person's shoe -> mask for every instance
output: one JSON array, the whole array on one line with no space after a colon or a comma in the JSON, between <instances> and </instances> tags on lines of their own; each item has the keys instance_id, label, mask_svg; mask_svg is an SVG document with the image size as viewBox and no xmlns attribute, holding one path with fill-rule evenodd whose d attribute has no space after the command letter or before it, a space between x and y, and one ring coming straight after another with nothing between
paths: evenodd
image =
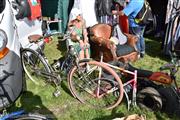
<instances>
[{"instance_id":1,"label":"person's shoe","mask_svg":"<svg viewBox=\"0 0 180 120\"><path fill-rule=\"evenodd\" d=\"M144 58L145 53L144 55L144 53L140 53L140 58Z\"/></svg>"}]
</instances>

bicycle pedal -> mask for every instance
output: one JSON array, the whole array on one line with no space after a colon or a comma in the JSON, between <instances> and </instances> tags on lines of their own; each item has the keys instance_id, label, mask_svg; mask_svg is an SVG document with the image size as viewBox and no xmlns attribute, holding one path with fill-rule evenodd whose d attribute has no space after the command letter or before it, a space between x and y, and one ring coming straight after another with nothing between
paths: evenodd
<instances>
[{"instance_id":1,"label":"bicycle pedal","mask_svg":"<svg viewBox=\"0 0 180 120\"><path fill-rule=\"evenodd\" d=\"M57 90L52 94L56 97L60 96L61 92L60 94L60 90Z\"/></svg>"},{"instance_id":2,"label":"bicycle pedal","mask_svg":"<svg viewBox=\"0 0 180 120\"><path fill-rule=\"evenodd\" d=\"M113 94L114 96L118 97L120 95L119 91L114 91Z\"/></svg>"},{"instance_id":3,"label":"bicycle pedal","mask_svg":"<svg viewBox=\"0 0 180 120\"><path fill-rule=\"evenodd\" d=\"M57 86L59 86L62 80L61 76L56 76L56 78L51 81Z\"/></svg>"}]
</instances>

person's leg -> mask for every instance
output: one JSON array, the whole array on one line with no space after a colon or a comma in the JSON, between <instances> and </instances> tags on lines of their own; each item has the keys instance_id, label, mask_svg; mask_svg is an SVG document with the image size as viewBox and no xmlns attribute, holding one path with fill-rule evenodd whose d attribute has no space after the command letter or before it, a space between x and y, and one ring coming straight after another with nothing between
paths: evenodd
<instances>
[{"instance_id":1,"label":"person's leg","mask_svg":"<svg viewBox=\"0 0 180 120\"><path fill-rule=\"evenodd\" d=\"M62 28L63 32L64 33L67 28L66 29L68 22L69 17L68 19L69 15L68 14L69 0L64 0L62 1L63 3L63 17L62 22L63 30Z\"/></svg>"},{"instance_id":2,"label":"person's leg","mask_svg":"<svg viewBox=\"0 0 180 120\"><path fill-rule=\"evenodd\" d=\"M84 44L85 50L85 56L86 58L90 58L90 47L89 43L84 43L85 45Z\"/></svg>"},{"instance_id":3,"label":"person's leg","mask_svg":"<svg viewBox=\"0 0 180 120\"><path fill-rule=\"evenodd\" d=\"M86 58L90 58L89 51L88 47L87 49L86 47L85 52Z\"/></svg>"},{"instance_id":4,"label":"person's leg","mask_svg":"<svg viewBox=\"0 0 180 120\"><path fill-rule=\"evenodd\" d=\"M83 59L84 57L84 53L85 55L84 50L84 44L83 40L80 40L79 42L81 50L80 49L79 55L79 59Z\"/></svg>"},{"instance_id":5,"label":"person's leg","mask_svg":"<svg viewBox=\"0 0 180 120\"><path fill-rule=\"evenodd\" d=\"M130 27L130 31L129 29L130 34L136 35L138 38L138 42L137 40L136 46L138 50L139 53L141 49L140 43L140 39L139 30L140 32L139 28L135 27Z\"/></svg>"},{"instance_id":6,"label":"person's leg","mask_svg":"<svg viewBox=\"0 0 180 120\"><path fill-rule=\"evenodd\" d=\"M137 36L138 38L138 42L137 40L136 46L138 50L139 54L140 52L141 57L143 57L145 53L145 44L144 37L143 36L145 27L130 27L130 33Z\"/></svg>"},{"instance_id":7,"label":"person's leg","mask_svg":"<svg viewBox=\"0 0 180 120\"><path fill-rule=\"evenodd\" d=\"M57 12L58 16L58 19L59 17L62 21L63 22L59 23L59 31L63 33L65 33L66 27L67 27L68 17L68 12L69 0L59 0L58 5L58 14Z\"/></svg>"},{"instance_id":8,"label":"person's leg","mask_svg":"<svg viewBox=\"0 0 180 120\"><path fill-rule=\"evenodd\" d=\"M145 28L146 27L141 27L140 38L140 48L141 48L140 52L140 56L143 57L144 57L145 51L145 41L143 36Z\"/></svg>"}]
</instances>

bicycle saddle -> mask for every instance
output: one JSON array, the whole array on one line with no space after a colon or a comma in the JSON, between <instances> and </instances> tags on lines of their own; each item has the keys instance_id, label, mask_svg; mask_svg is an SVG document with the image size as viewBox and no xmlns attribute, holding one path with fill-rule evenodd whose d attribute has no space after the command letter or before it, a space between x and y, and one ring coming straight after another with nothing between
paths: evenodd
<instances>
[{"instance_id":1,"label":"bicycle saddle","mask_svg":"<svg viewBox=\"0 0 180 120\"><path fill-rule=\"evenodd\" d=\"M44 37L41 35L36 34L28 36L29 42L31 43L35 42L34 43L38 42L38 40L39 40Z\"/></svg>"}]
</instances>

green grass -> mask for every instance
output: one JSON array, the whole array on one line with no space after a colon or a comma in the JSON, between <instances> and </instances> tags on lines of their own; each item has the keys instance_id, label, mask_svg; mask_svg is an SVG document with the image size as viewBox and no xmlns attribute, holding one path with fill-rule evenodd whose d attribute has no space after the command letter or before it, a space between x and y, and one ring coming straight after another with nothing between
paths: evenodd
<instances>
[{"instance_id":1,"label":"green grass","mask_svg":"<svg viewBox=\"0 0 180 120\"><path fill-rule=\"evenodd\" d=\"M177 118L169 118L165 113L143 110L137 107L133 108L129 111L127 109L126 102L124 101L117 107L111 110L97 110L93 108L91 108L83 104L82 104L74 98L72 96L70 93L66 80L63 81L61 85L61 95L57 98L52 95L54 89L53 87L49 85L41 86L37 86L31 81L27 79L27 90L17 101L14 105L10 107L9 111L11 111L23 108L27 111L35 112L44 114L58 120L110 120L114 118L121 117L128 115L137 113L138 114L142 114L146 115L147 119L148 120L171 120L171 119L175 120ZM146 54L144 58L139 60L135 63L133 63L135 66L144 69L155 71L157 71L159 67L165 63L169 60L161 54L160 44L159 41L152 40L148 39L146 39ZM59 46L57 50L57 42L53 42L48 44L47 45L46 51L48 55L48 59L52 62L55 59L57 59L64 54L65 48L65 43L60 43L60 48Z\"/></svg>"}]
</instances>

